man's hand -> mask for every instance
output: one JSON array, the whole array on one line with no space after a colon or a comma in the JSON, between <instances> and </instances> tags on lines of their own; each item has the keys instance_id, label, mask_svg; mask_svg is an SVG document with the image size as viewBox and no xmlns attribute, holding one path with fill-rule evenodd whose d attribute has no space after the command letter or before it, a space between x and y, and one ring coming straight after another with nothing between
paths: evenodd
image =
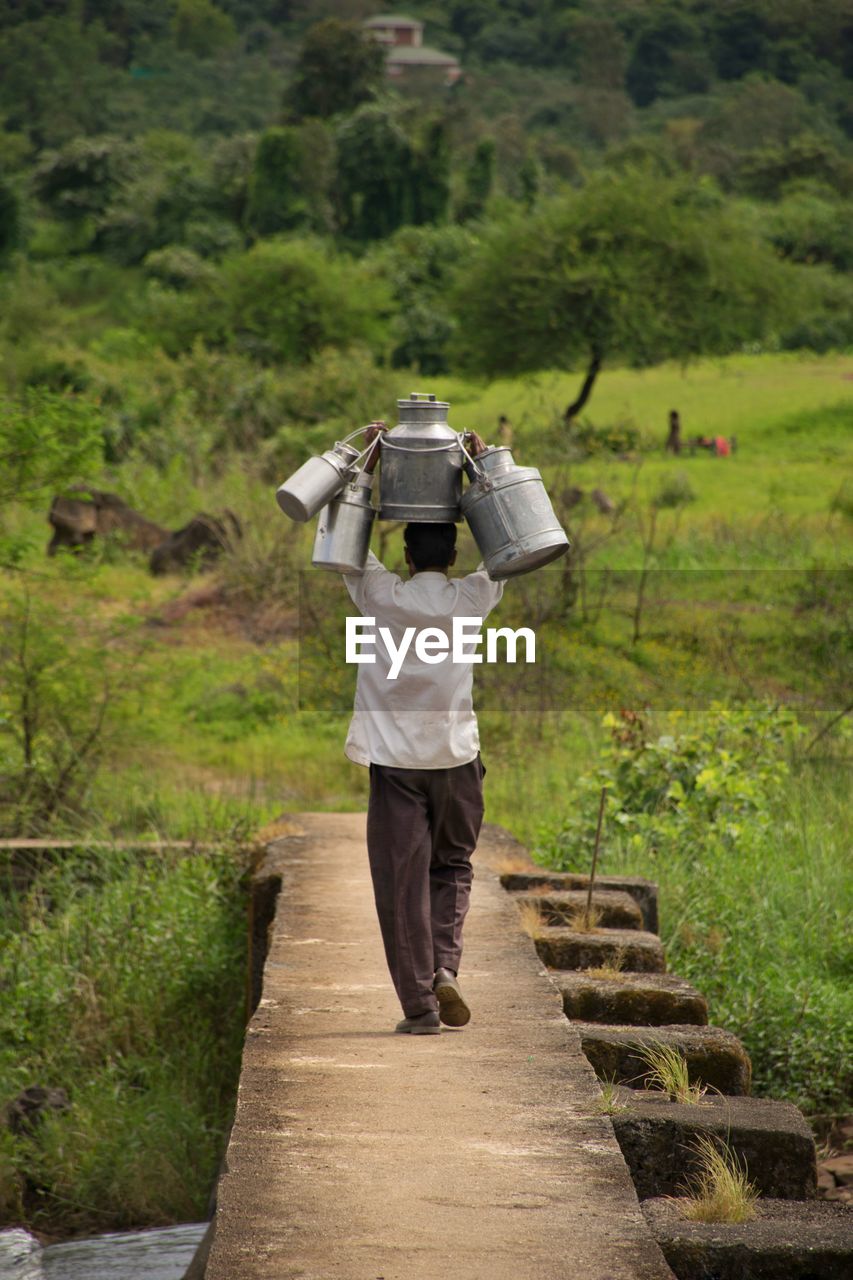
<instances>
[{"instance_id":1,"label":"man's hand","mask_svg":"<svg viewBox=\"0 0 853 1280\"><path fill-rule=\"evenodd\" d=\"M466 433L466 445L472 456L476 458L486 450L487 446L480 435L473 431Z\"/></svg>"},{"instance_id":2,"label":"man's hand","mask_svg":"<svg viewBox=\"0 0 853 1280\"><path fill-rule=\"evenodd\" d=\"M384 421L378 420L369 424L365 430L365 441L368 446L374 443L383 431L387 430L387 426ZM373 473L379 459L380 449L376 445L368 455L364 469L369 474Z\"/></svg>"}]
</instances>

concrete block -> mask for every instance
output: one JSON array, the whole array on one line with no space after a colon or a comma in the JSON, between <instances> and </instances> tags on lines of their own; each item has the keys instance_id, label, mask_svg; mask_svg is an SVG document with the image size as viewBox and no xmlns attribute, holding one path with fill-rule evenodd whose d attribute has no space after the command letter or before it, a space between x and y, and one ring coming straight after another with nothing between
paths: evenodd
<instances>
[{"instance_id":1,"label":"concrete block","mask_svg":"<svg viewBox=\"0 0 853 1280\"><path fill-rule=\"evenodd\" d=\"M685 1220L678 1201L666 1199L644 1200L642 1208L667 1260L679 1280L848 1280L853 1272L853 1212L845 1206L816 1201L760 1200L756 1206L756 1219L744 1224L704 1224Z\"/></svg>"},{"instance_id":2,"label":"concrete block","mask_svg":"<svg viewBox=\"0 0 853 1280\"><path fill-rule=\"evenodd\" d=\"M634 898L642 912L644 929L655 934L658 930L658 888L656 884L640 877L597 876L595 881L596 889L626 892ZM530 870L526 872L505 872L500 877L503 887L509 891L514 892L544 887L560 892L583 890L588 888L589 876L582 874Z\"/></svg>"},{"instance_id":3,"label":"concrete block","mask_svg":"<svg viewBox=\"0 0 853 1280\"><path fill-rule=\"evenodd\" d=\"M644 972L664 972L666 965L662 944L656 935L642 931L607 929L586 933L558 927L542 929L535 939L538 954L544 963L555 969L583 969L605 965L614 965L618 968Z\"/></svg>"},{"instance_id":4,"label":"concrete block","mask_svg":"<svg viewBox=\"0 0 853 1280\"><path fill-rule=\"evenodd\" d=\"M596 977L582 971L553 973L552 980L562 995L564 1011L569 1018L592 1022L645 1026L682 1024L707 1025L708 1012L706 999L687 982L677 976L668 974L623 972L612 978Z\"/></svg>"},{"instance_id":5,"label":"concrete block","mask_svg":"<svg viewBox=\"0 0 853 1280\"><path fill-rule=\"evenodd\" d=\"M741 1095L750 1093L751 1062L743 1046L736 1036L720 1028L711 1026L664 1026L645 1028L630 1026L615 1026L573 1021L572 1026L580 1033L583 1050L600 1079L611 1080L635 1088L642 1088L649 1069L638 1053L639 1046L647 1047L662 1043L676 1047L686 1059L690 1082L703 1084L724 1094Z\"/></svg>"},{"instance_id":6,"label":"concrete block","mask_svg":"<svg viewBox=\"0 0 853 1280\"><path fill-rule=\"evenodd\" d=\"M798 1108L791 1103L741 1096L721 1097L708 1092L698 1105L676 1103L660 1092L622 1088L617 1089L617 1101L629 1109L611 1116L616 1136L640 1198L683 1194L696 1167L695 1139L704 1133L725 1142L746 1165L748 1176L763 1196L802 1201L816 1196L816 1152L812 1131Z\"/></svg>"},{"instance_id":7,"label":"concrete block","mask_svg":"<svg viewBox=\"0 0 853 1280\"><path fill-rule=\"evenodd\" d=\"M552 892L545 892L541 888L523 891L515 895L519 903L527 902L538 908L546 924L553 926L570 926L574 915L585 911L587 900L587 892L583 890ZM641 910L633 897L625 892L610 890L594 890L591 904L599 917L598 923L600 927L639 930L643 929L643 919Z\"/></svg>"}]
</instances>

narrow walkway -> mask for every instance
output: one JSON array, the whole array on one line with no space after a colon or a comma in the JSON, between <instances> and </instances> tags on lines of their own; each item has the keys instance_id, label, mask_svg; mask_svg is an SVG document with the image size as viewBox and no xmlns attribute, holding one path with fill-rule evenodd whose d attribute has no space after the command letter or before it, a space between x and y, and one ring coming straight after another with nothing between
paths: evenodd
<instances>
[{"instance_id":1,"label":"narrow walkway","mask_svg":"<svg viewBox=\"0 0 853 1280\"><path fill-rule=\"evenodd\" d=\"M206 1280L577 1280L671 1280L671 1273L645 1224L609 1119L595 1115L596 1081L527 937L519 931L517 913L488 864L501 856L500 840L486 834L476 855L477 871L461 978L474 1014L468 1028L415 1038L391 1034L400 1014L385 967L367 869L363 815L297 815L296 834L271 844L265 866L283 877L260 1005L248 1029L236 1117L218 1200L217 1227Z\"/></svg>"}]
</instances>

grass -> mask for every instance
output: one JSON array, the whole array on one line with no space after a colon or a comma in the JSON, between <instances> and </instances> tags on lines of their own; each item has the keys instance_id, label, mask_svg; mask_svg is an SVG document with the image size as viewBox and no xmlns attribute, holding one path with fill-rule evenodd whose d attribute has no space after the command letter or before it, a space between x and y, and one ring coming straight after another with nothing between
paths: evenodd
<instances>
[{"instance_id":1,"label":"grass","mask_svg":"<svg viewBox=\"0 0 853 1280\"><path fill-rule=\"evenodd\" d=\"M245 859L228 848L201 853L80 848L46 863L27 889L0 897L0 1095L6 1100L33 1083L66 1089L72 1103L68 1112L48 1115L31 1134L1 1133L0 1222L25 1221L44 1232L65 1234L203 1218L231 1116L240 1060L245 1017L246 897Z\"/></svg>"},{"instance_id":2,"label":"grass","mask_svg":"<svg viewBox=\"0 0 853 1280\"><path fill-rule=\"evenodd\" d=\"M566 916L567 926L575 932L584 933L602 932L599 927L604 914L601 908L592 903L588 911L586 906L573 908Z\"/></svg>"},{"instance_id":3,"label":"grass","mask_svg":"<svg viewBox=\"0 0 853 1280\"><path fill-rule=\"evenodd\" d=\"M687 1061L677 1048L663 1043L652 1045L638 1045L636 1049L637 1054L649 1069L644 1079L645 1087L664 1092L674 1101L691 1105L699 1104L706 1091L706 1087L690 1081Z\"/></svg>"},{"instance_id":4,"label":"grass","mask_svg":"<svg viewBox=\"0 0 853 1280\"><path fill-rule=\"evenodd\" d=\"M618 1086L614 1079L599 1081L601 1096L594 1108L596 1113L611 1116L626 1113L630 1108L619 1101Z\"/></svg>"},{"instance_id":5,"label":"grass","mask_svg":"<svg viewBox=\"0 0 853 1280\"><path fill-rule=\"evenodd\" d=\"M590 977L605 980L618 980L624 971L626 962L627 952L624 946L616 948L609 963L603 965L586 968L582 972Z\"/></svg>"},{"instance_id":6,"label":"grass","mask_svg":"<svg viewBox=\"0 0 853 1280\"><path fill-rule=\"evenodd\" d=\"M535 902L524 901L517 903L521 928L532 940L536 941L545 936L546 924L539 907Z\"/></svg>"},{"instance_id":7,"label":"grass","mask_svg":"<svg viewBox=\"0 0 853 1280\"><path fill-rule=\"evenodd\" d=\"M698 1135L692 1144L698 1163L698 1171L694 1176L688 1196L680 1200L683 1216L689 1220L707 1223L744 1223L756 1218L755 1204L759 1197L756 1187L749 1182L745 1163L725 1144L721 1144L707 1135Z\"/></svg>"},{"instance_id":8,"label":"grass","mask_svg":"<svg viewBox=\"0 0 853 1280\"><path fill-rule=\"evenodd\" d=\"M578 380L561 376L478 387L443 378L431 389L452 399L451 422L491 433L500 412L514 420L518 461L541 463L551 488L570 483L645 503L668 479L684 471L697 498L687 508L661 511L640 641L630 638L643 540L634 515L618 527L584 503L571 514L572 535L588 557L565 583L562 565L509 584L496 623L533 615L542 656L530 680L520 668L478 672L476 696L486 765L487 815L553 866L553 836L584 795L581 779L600 764L603 714L630 707L664 730L669 709L700 717L714 697L730 704L761 697L794 706L812 736L843 706L849 584L823 570L844 563L850 526L838 479L849 452L850 359L763 356L636 372L606 369L589 408L595 423L631 416L648 442L661 442L669 408L680 408L686 433L735 433L741 446L733 459L668 459L642 452L639 467L606 455L564 464L551 422ZM330 711L313 704L302 668L294 569L309 564L312 528L290 527L274 508L271 482L237 457L213 474L204 457L177 453L161 471L137 458L100 480L159 521L176 528L196 509L233 508L247 525L247 540L222 573L152 580L141 557L104 548L76 562L44 560L45 515L14 506L3 513L6 528L30 544L16 572L0 576L0 613L28 580L59 618L74 607L87 619L126 623L141 659L113 705L109 755L78 805L53 822L51 834L82 837L156 835L234 848L286 812L365 809L368 775L342 756L351 692L332 648L323 660L337 699ZM103 913L84 876L58 913L44 912L20 971L29 975L26 999L0 998L10 1048L0 1080L0 1105L27 1083L73 1084L74 1144L66 1140L73 1118L52 1117L27 1148L0 1132L1 1201L8 1220L26 1170L51 1192L54 1220L97 1228L178 1220L202 1211L236 1078L242 1023L241 890L191 893L175 867L164 877L163 891L188 929L211 930L212 950L194 947L183 960L163 901L147 950L137 938L116 961L116 975L132 968L143 993L157 988L158 947L171 964L183 1020L125 1051L131 1012L110 995L111 969L80 941L122 929L120 911ZM602 849L601 874L642 874L660 883L662 936L672 968L704 992L714 1021L741 1036L753 1059L756 1092L793 1099L809 1111L849 1110L852 1013L845 927L851 911L846 839L852 822L843 721L806 757L797 759L780 800L727 841L657 842L608 828ZM218 1014L206 996L198 1012L219 1028L215 1054L201 1024L185 1022L196 980L223 997ZM68 654L76 653L76 628L66 624L58 635ZM616 979L625 963L617 958L590 973ZM463 559L472 567L477 553L462 530ZM399 563L399 534L388 543L388 563ZM544 926L540 916L524 924L534 937ZM103 1049L113 1026L119 1049Z\"/></svg>"}]
</instances>

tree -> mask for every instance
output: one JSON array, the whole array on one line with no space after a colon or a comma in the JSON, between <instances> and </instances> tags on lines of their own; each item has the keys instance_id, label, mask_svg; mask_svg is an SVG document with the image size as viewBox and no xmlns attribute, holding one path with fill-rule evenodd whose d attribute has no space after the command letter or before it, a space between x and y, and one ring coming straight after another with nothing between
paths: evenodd
<instances>
[{"instance_id":1,"label":"tree","mask_svg":"<svg viewBox=\"0 0 853 1280\"><path fill-rule=\"evenodd\" d=\"M119 56L120 44L98 21L83 25L72 9L67 15L45 18L0 31L0 119L5 118L5 128L27 134L38 147L59 145L78 134L104 131L109 125L109 101L111 92L120 81L120 74L111 63Z\"/></svg>"},{"instance_id":2,"label":"tree","mask_svg":"<svg viewBox=\"0 0 853 1280\"><path fill-rule=\"evenodd\" d=\"M309 121L300 126L273 126L264 132L259 141L249 181L246 224L251 231L262 236L302 226L320 231L328 229L330 219L329 190L332 181L333 145L326 128L320 121Z\"/></svg>"},{"instance_id":3,"label":"tree","mask_svg":"<svg viewBox=\"0 0 853 1280\"><path fill-rule=\"evenodd\" d=\"M339 218L342 231L356 240L365 241L384 238L401 226L414 220L415 208L413 185L414 157L410 139L391 113L380 105L364 105L342 123L337 133L338 162L336 191L339 204Z\"/></svg>"},{"instance_id":4,"label":"tree","mask_svg":"<svg viewBox=\"0 0 853 1280\"><path fill-rule=\"evenodd\" d=\"M175 42L178 48L203 58L212 56L233 43L237 35L233 20L210 0L179 0L172 24Z\"/></svg>"},{"instance_id":5,"label":"tree","mask_svg":"<svg viewBox=\"0 0 853 1280\"><path fill-rule=\"evenodd\" d=\"M295 127L277 127L268 128L260 138L249 183L246 221L249 228L263 236L295 227L304 220L305 206L299 191L299 175L301 156L298 132Z\"/></svg>"},{"instance_id":6,"label":"tree","mask_svg":"<svg viewBox=\"0 0 853 1280\"><path fill-rule=\"evenodd\" d=\"M378 352L384 350L386 320L392 306L388 291L369 264L356 262L344 255L334 256L312 239L272 238L257 242L249 251L227 255L216 272L206 276L195 289L170 290L152 282L150 293L148 328L171 356L189 350L198 339L209 347L233 349L264 363L303 363L324 348L366 344Z\"/></svg>"},{"instance_id":7,"label":"tree","mask_svg":"<svg viewBox=\"0 0 853 1280\"><path fill-rule=\"evenodd\" d=\"M507 374L587 364L580 393L564 412L567 422L580 413L606 360L620 359L642 366L670 358L686 359L705 353L724 353L763 336L780 318L795 286L790 272L751 224L721 202L713 189L681 179L666 179L631 171L625 175L603 174L574 196L549 202L532 215L518 215L487 230L467 270L460 273L455 291L459 361L473 370L488 374Z\"/></svg>"},{"instance_id":8,"label":"tree","mask_svg":"<svg viewBox=\"0 0 853 1280\"><path fill-rule=\"evenodd\" d=\"M316 24L310 28L298 55L293 78L286 95L286 104L297 117L328 117L353 110L374 98L385 78L385 55L377 41L357 24L330 18Z\"/></svg>"},{"instance_id":9,"label":"tree","mask_svg":"<svg viewBox=\"0 0 853 1280\"><path fill-rule=\"evenodd\" d=\"M91 468L100 464L103 453L103 425L99 412L92 404L73 396L58 394L38 388L29 388L20 400L0 402L0 508L16 501L32 504L41 503L53 487L67 485L76 478L85 478Z\"/></svg>"},{"instance_id":10,"label":"tree","mask_svg":"<svg viewBox=\"0 0 853 1280\"><path fill-rule=\"evenodd\" d=\"M130 175L133 155L132 146L118 139L107 137L92 138L77 137L58 150L42 154L34 173L34 187L38 196L57 216L73 221L91 214L102 215L114 197L122 180Z\"/></svg>"},{"instance_id":11,"label":"tree","mask_svg":"<svg viewBox=\"0 0 853 1280\"><path fill-rule=\"evenodd\" d=\"M494 183L495 158L496 149L494 141L488 137L478 142L470 164L465 174L464 194L456 210L456 220L461 222L480 217L483 213Z\"/></svg>"},{"instance_id":12,"label":"tree","mask_svg":"<svg viewBox=\"0 0 853 1280\"><path fill-rule=\"evenodd\" d=\"M0 266L18 244L20 234L20 216L19 201L12 187L0 178Z\"/></svg>"}]
</instances>

